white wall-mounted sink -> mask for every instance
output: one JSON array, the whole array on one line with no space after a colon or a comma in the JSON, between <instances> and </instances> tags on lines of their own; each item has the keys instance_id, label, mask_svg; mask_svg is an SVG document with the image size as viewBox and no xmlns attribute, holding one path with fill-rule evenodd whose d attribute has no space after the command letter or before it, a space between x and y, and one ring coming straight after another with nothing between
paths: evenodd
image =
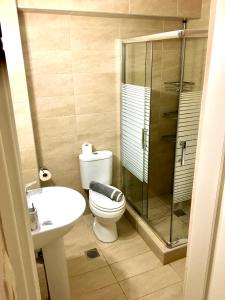
<instances>
[{"instance_id":1,"label":"white wall-mounted sink","mask_svg":"<svg viewBox=\"0 0 225 300\"><path fill-rule=\"evenodd\" d=\"M84 212L86 205L84 197L78 192L70 188L54 186L55 187L49 187L30 190L27 196L28 207L32 207L32 203L37 210L39 222L39 226L37 230L32 231L32 235L35 249L42 248L46 271L51 300L71 300L68 275L64 249L63 237L74 225L76 221Z\"/></svg>"}]
</instances>

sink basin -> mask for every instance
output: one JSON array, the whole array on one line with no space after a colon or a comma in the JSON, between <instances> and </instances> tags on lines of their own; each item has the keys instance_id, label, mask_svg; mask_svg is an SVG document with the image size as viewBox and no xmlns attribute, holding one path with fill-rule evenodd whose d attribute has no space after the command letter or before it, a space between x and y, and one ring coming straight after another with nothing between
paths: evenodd
<instances>
[{"instance_id":1,"label":"sink basin","mask_svg":"<svg viewBox=\"0 0 225 300\"><path fill-rule=\"evenodd\" d=\"M78 192L72 189L64 187L55 186L53 187L48 187L36 189L29 191L27 198L28 207L31 207L33 202L34 207L37 209L39 222L39 229L32 231L33 240L35 249L41 248L64 235L73 227L75 222L84 212L86 204L85 200L82 195Z\"/></svg>"},{"instance_id":2,"label":"sink basin","mask_svg":"<svg viewBox=\"0 0 225 300\"><path fill-rule=\"evenodd\" d=\"M30 190L27 196L28 207L32 207L32 203L37 210L39 222L39 226L37 230L32 231L32 235L35 249L43 248L42 250L51 300L71 300L70 287L64 248L63 237L74 225L76 221L84 212L86 205L84 197L78 192L72 189L64 187L55 186L53 187L49 187Z\"/></svg>"}]
</instances>

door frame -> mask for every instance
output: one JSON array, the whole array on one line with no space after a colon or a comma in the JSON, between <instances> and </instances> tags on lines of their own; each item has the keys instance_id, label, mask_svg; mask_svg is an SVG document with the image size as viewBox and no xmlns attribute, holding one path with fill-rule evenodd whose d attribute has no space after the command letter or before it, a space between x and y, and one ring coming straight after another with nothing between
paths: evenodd
<instances>
[{"instance_id":1,"label":"door frame","mask_svg":"<svg viewBox=\"0 0 225 300\"><path fill-rule=\"evenodd\" d=\"M200 117L200 123L197 148L191 211L187 257L185 280L185 300L198 300L215 299L220 300L225 299L216 297L212 298L208 292L210 282L216 282L215 274L212 273L212 261L218 261L218 252L214 251L218 238L221 242L221 245L225 245L222 241L224 237L218 229L218 224L223 224L224 216L220 211L224 206L224 198L221 198L221 190L224 184L223 169L225 150L224 144L225 136L225 91L224 87L225 69L225 57L224 53L225 43L225 0L212 0L211 5L207 53L201 112ZM225 279L225 268L216 264L220 271L220 276Z\"/></svg>"},{"instance_id":2,"label":"door frame","mask_svg":"<svg viewBox=\"0 0 225 300\"><path fill-rule=\"evenodd\" d=\"M185 300L196 300L211 299L207 289L213 281L212 265L216 265L216 255L215 246L221 236L216 220L221 220L221 202L222 169L224 153L224 141L225 125L224 118L225 112L224 89L224 56L222 52L224 39L224 23L225 17L220 15L224 12L224 0L212 0L206 68L206 73L203 90L203 99L200 118L200 124L194 180L193 195L189 233L189 239L186 276L185 283ZM1 202L1 207L3 226L6 238L6 242L9 254L18 282L18 299L40 300L40 296L31 235L29 229L26 208L26 203L22 180L22 176L18 144L12 106L8 91L6 91L7 97L2 101L4 108L0 110L0 119L5 121L0 123L0 161L2 169L0 185L1 189L1 199L7 199ZM1 0L0 11L0 19L4 30L10 33L11 25L19 29L16 4L15 0ZM13 18L18 21L16 25L11 22ZM217 74L217 80L214 79Z\"/></svg>"},{"instance_id":3,"label":"door frame","mask_svg":"<svg viewBox=\"0 0 225 300\"><path fill-rule=\"evenodd\" d=\"M14 41L18 39L19 29L16 4L15 0L1 0L0 7L0 19L3 38L3 45L7 58L7 63L4 58L0 60L0 164L1 168L0 189L0 210L4 235L8 254L15 275L16 285L16 291L18 300L40 300L41 298L35 258L32 238L29 225L25 192L23 184L21 162L12 102L10 91L9 79L7 67L16 72L18 68L17 51L23 51L18 47L12 47L17 44ZM7 64L10 57L12 58L11 63Z\"/></svg>"}]
</instances>

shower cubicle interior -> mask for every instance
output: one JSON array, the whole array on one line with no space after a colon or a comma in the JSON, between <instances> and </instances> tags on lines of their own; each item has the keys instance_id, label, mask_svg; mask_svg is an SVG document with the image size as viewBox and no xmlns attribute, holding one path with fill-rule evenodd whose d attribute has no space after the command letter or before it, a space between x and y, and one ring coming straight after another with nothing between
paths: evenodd
<instances>
[{"instance_id":1,"label":"shower cubicle interior","mask_svg":"<svg viewBox=\"0 0 225 300\"><path fill-rule=\"evenodd\" d=\"M145 219L159 237L170 248L187 242L194 169L198 129L206 50L207 32L191 30L179 30L172 32L164 33L124 40L122 44L122 73L121 96L121 151L123 191L129 203L141 217Z\"/></svg>"}]
</instances>

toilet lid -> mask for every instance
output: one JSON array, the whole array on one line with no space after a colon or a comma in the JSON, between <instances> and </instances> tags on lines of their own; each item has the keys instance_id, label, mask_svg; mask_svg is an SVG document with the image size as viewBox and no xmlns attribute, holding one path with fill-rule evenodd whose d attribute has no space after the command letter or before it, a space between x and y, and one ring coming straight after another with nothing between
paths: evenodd
<instances>
[{"instance_id":1,"label":"toilet lid","mask_svg":"<svg viewBox=\"0 0 225 300\"><path fill-rule=\"evenodd\" d=\"M109 198L97 192L90 190L89 191L89 199L92 204L97 208L104 211L114 211L122 209L125 205L125 197L123 196L122 200L119 202L113 201Z\"/></svg>"}]
</instances>

